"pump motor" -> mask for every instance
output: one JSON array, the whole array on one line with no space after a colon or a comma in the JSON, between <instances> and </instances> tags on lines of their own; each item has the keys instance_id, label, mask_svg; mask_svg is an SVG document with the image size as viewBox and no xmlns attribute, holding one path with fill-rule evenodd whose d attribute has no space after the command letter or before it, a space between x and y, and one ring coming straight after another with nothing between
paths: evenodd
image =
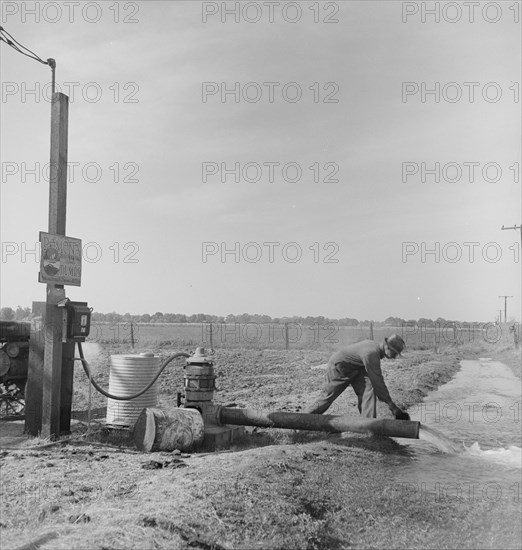
<instances>
[{"instance_id":1,"label":"pump motor","mask_svg":"<svg viewBox=\"0 0 522 550\"><path fill-rule=\"evenodd\" d=\"M206 356L204 348L199 347L191 357L187 358L186 362L184 378L185 400L185 407L198 408L202 409L198 405L206 406L212 404L215 387L215 379L214 368L212 359Z\"/></svg>"}]
</instances>

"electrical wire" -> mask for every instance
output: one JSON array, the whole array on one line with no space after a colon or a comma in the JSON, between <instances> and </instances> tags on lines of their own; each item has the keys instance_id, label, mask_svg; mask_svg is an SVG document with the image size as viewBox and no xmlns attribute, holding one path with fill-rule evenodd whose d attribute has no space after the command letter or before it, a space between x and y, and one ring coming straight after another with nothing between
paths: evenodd
<instances>
[{"instance_id":1,"label":"electrical wire","mask_svg":"<svg viewBox=\"0 0 522 550\"><path fill-rule=\"evenodd\" d=\"M118 396L111 394L99 386L92 376L88 363L85 359L80 341L78 343L78 348L80 357L74 357L73 361L81 361L85 372L89 379L89 380L96 390L106 397L116 400L126 401L138 397L151 388L163 371L171 361L179 357L183 357L187 358L191 356L184 352L179 352L167 358L161 366L151 382L146 387L136 394L127 396Z\"/></svg>"},{"instance_id":2,"label":"electrical wire","mask_svg":"<svg viewBox=\"0 0 522 550\"><path fill-rule=\"evenodd\" d=\"M0 26L0 38L10 46L18 52L43 64L50 65L49 60L45 61L30 49L24 46L19 42L6 30Z\"/></svg>"},{"instance_id":3,"label":"electrical wire","mask_svg":"<svg viewBox=\"0 0 522 550\"><path fill-rule=\"evenodd\" d=\"M45 65L50 66L52 73L52 93L55 94L55 82L56 62L54 59L50 58L45 61L30 49L24 46L13 37L10 33L0 26L0 41L4 42L18 52Z\"/></svg>"}]
</instances>

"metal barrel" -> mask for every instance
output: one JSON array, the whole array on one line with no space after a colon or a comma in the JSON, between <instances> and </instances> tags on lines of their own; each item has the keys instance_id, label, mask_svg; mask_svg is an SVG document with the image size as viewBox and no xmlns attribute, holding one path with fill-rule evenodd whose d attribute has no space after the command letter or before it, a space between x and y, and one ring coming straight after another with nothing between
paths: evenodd
<instances>
[{"instance_id":1,"label":"metal barrel","mask_svg":"<svg viewBox=\"0 0 522 550\"><path fill-rule=\"evenodd\" d=\"M159 358L150 352L142 354L111 355L110 364L109 393L118 396L123 396L136 394L150 383L159 370ZM133 399L124 401L108 398L106 422L110 424L124 426L133 426L141 412L144 408L157 406L158 400L158 380L152 387L143 394Z\"/></svg>"},{"instance_id":2,"label":"metal barrel","mask_svg":"<svg viewBox=\"0 0 522 550\"><path fill-rule=\"evenodd\" d=\"M365 433L395 437L418 439L419 435L420 422L414 421L387 419L377 419L359 418L346 415L342 416L296 413L276 411L272 412L243 409L228 408L222 407L217 414L221 424L254 426L268 428L279 428L329 432L334 433L348 432Z\"/></svg>"}]
</instances>

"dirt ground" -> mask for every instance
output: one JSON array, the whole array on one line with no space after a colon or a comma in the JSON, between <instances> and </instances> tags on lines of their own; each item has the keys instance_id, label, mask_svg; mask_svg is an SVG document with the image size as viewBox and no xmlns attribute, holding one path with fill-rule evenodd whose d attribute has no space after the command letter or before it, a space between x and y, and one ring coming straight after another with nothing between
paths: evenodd
<instances>
[{"instance_id":1,"label":"dirt ground","mask_svg":"<svg viewBox=\"0 0 522 550\"><path fill-rule=\"evenodd\" d=\"M158 548L243 549L442 548L521 548L520 499L504 499L500 502L468 501L448 496L424 501L413 494L404 493L394 477L398 461L408 456L409 450L390 438L351 434L325 434L248 428L245 436L230 450L213 453L138 453L121 434L120 439L103 428L105 398L93 391L91 407L95 418L88 434L86 377L78 366L75 373L74 424L72 439L53 443L31 439L14 449L3 439L0 461L1 486L0 523L2 549L153 549ZM254 350L220 350L216 351L217 403L297 412L316 399L325 371L316 367L327 362L329 352ZM397 361L383 361L383 373L395 403L404 409L420 401L430 391L451 379L458 369L460 360L485 351L448 349L436 354L431 351L410 351ZM163 373L160 386L160 406L168 407L175 405L176 392L182 390L182 359ZM332 414L359 415L353 393L350 388L334 403ZM97 380L106 387L108 380L108 355L128 350L105 349L94 363ZM388 408L379 404L379 417L390 417ZM165 357L178 350L156 350ZM2 435L7 436L6 423L1 422Z\"/></svg>"}]
</instances>

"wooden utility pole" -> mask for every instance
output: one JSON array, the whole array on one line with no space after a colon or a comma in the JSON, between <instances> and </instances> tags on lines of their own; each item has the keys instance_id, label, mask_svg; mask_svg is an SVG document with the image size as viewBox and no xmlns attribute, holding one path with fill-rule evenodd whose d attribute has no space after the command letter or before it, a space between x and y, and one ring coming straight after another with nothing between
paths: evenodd
<instances>
[{"instance_id":1,"label":"wooden utility pole","mask_svg":"<svg viewBox=\"0 0 522 550\"><path fill-rule=\"evenodd\" d=\"M502 322L502 309L496 310L500 313L499 314L498 320L499 318L499 324L503 323Z\"/></svg>"},{"instance_id":2,"label":"wooden utility pole","mask_svg":"<svg viewBox=\"0 0 522 550\"><path fill-rule=\"evenodd\" d=\"M65 291L63 285L47 284L46 310L44 331L45 343L43 378L42 413L42 422L41 433L42 437L59 438L60 434L60 417L62 385L62 351L63 309L58 307L58 303L65 299ZM48 229L50 234L65 235L66 223L68 136L68 96L61 93L54 93L52 97L51 116L51 142L50 165L49 200L49 224Z\"/></svg>"},{"instance_id":3,"label":"wooden utility pole","mask_svg":"<svg viewBox=\"0 0 522 550\"><path fill-rule=\"evenodd\" d=\"M504 298L504 323L507 323L507 299L512 297L514 296L509 296L504 295L500 296L497 297L501 298Z\"/></svg>"},{"instance_id":4,"label":"wooden utility pole","mask_svg":"<svg viewBox=\"0 0 522 550\"><path fill-rule=\"evenodd\" d=\"M516 225L509 227L505 227L504 224L501 228L501 230L520 230L521 236L521 242L522 240L522 225Z\"/></svg>"},{"instance_id":5,"label":"wooden utility pole","mask_svg":"<svg viewBox=\"0 0 522 550\"><path fill-rule=\"evenodd\" d=\"M521 248L522 246L522 225L518 225L514 224L516 225L510 227L506 227L503 225L502 224L501 230L520 230L521 242ZM519 256L518 254L514 256L518 259L515 261L518 261ZM506 317L505 322L507 322L507 318Z\"/></svg>"}]
</instances>

